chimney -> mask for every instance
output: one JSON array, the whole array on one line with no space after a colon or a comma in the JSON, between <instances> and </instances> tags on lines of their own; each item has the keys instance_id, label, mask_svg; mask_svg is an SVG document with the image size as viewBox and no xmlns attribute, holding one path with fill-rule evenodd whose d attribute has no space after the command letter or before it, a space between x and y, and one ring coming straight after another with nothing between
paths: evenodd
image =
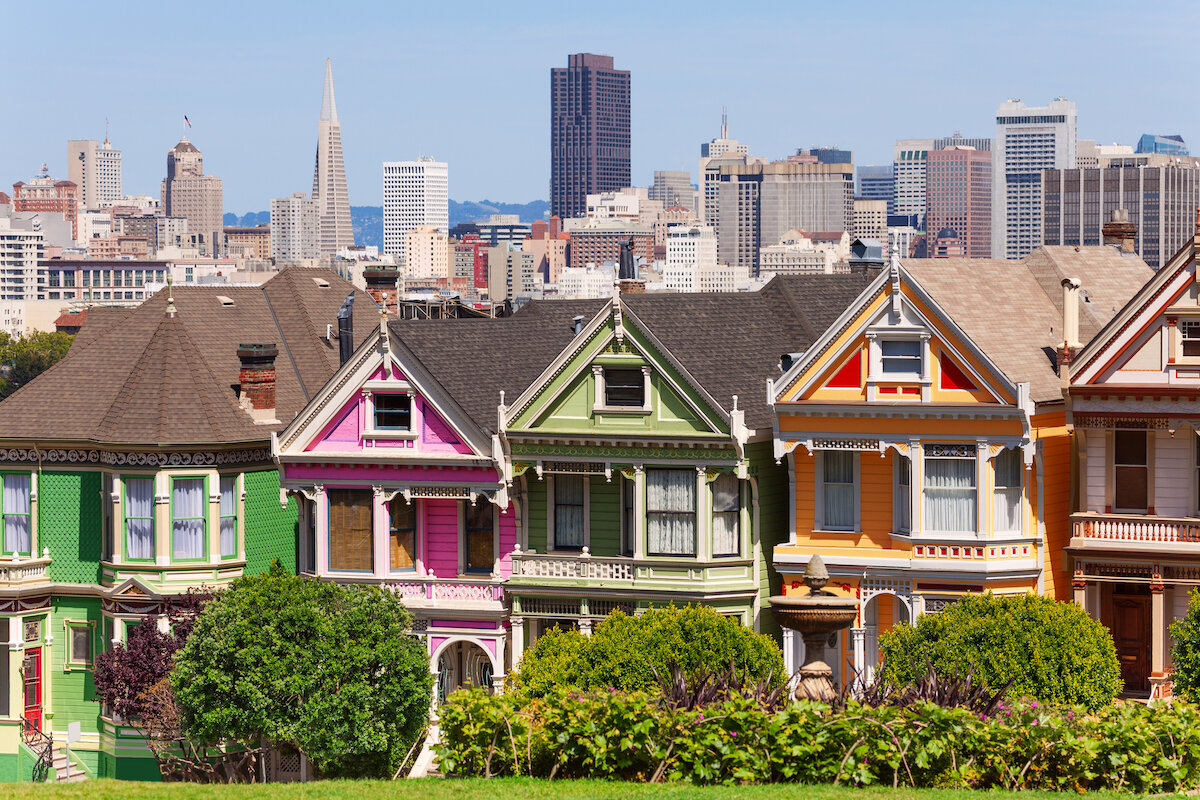
<instances>
[{"instance_id":1,"label":"chimney","mask_svg":"<svg viewBox=\"0 0 1200 800\"><path fill-rule=\"evenodd\" d=\"M1066 369L1072 361L1075 354L1081 346L1079 339L1079 300L1081 281L1077 278L1063 278L1061 282L1063 290L1063 344L1057 348L1057 361L1060 377L1066 377Z\"/></svg>"},{"instance_id":2,"label":"chimney","mask_svg":"<svg viewBox=\"0 0 1200 800\"><path fill-rule=\"evenodd\" d=\"M353 313L354 292L350 291L337 314L338 326L339 360L339 365L347 362L354 351L353 334Z\"/></svg>"},{"instance_id":3,"label":"chimney","mask_svg":"<svg viewBox=\"0 0 1200 800\"><path fill-rule=\"evenodd\" d=\"M278 351L275 343L241 343L236 351L240 361L239 385L240 389L240 404L252 417L256 423L273 423L278 421L275 414L276 402L276 374L275 361Z\"/></svg>"},{"instance_id":4,"label":"chimney","mask_svg":"<svg viewBox=\"0 0 1200 800\"><path fill-rule=\"evenodd\" d=\"M581 314L573 318L572 323L572 328L575 335L579 335L582 330L584 318Z\"/></svg>"},{"instance_id":5,"label":"chimney","mask_svg":"<svg viewBox=\"0 0 1200 800\"><path fill-rule=\"evenodd\" d=\"M396 267L364 268L363 274L366 290L375 302L386 309L389 314L398 314L398 298L400 291L400 270Z\"/></svg>"},{"instance_id":6,"label":"chimney","mask_svg":"<svg viewBox=\"0 0 1200 800\"><path fill-rule=\"evenodd\" d=\"M1111 212L1110 221L1104 224L1102 228L1103 245L1117 247L1122 253L1134 253L1137 226L1130 222L1128 209L1113 209Z\"/></svg>"}]
</instances>

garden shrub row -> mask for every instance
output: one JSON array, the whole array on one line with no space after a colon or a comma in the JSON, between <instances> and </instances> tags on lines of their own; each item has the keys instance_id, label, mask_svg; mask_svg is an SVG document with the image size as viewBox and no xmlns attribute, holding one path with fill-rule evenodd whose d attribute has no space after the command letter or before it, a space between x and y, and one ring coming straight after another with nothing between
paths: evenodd
<instances>
[{"instance_id":1,"label":"garden shrub row","mask_svg":"<svg viewBox=\"0 0 1200 800\"><path fill-rule=\"evenodd\" d=\"M1189 704L1160 705L1113 704L1092 712L1028 702L999 706L992 716L961 708L945 708L929 703L871 708L854 704L838 709L808 701L794 702L777 711L764 710L753 698L738 696L694 711L676 707L651 694L613 689L590 691L552 689L539 699L515 693L492 695L480 688L455 692L440 709L441 741L438 750L442 770L450 775L495 777L503 775L734 784L748 782L830 783L857 786L959 787L1083 791L1177 792L1200 786L1200 710Z\"/></svg>"}]
</instances>

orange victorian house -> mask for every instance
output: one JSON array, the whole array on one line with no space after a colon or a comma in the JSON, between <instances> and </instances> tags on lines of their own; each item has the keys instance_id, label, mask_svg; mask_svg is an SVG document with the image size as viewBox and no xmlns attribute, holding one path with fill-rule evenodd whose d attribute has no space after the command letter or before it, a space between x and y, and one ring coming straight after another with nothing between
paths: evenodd
<instances>
[{"instance_id":1,"label":"orange victorian house","mask_svg":"<svg viewBox=\"0 0 1200 800\"><path fill-rule=\"evenodd\" d=\"M774 548L774 568L782 573L785 592L797 588L809 557L820 553L830 571L831 588L859 599L858 622L832 647L835 681L869 675L877 661L877 636L899 622L937 611L967 592L1036 593L1069 599L1072 585L1061 553L1068 543L1070 439L1066 422L1065 379L1059 372L1061 342L1095 334L1152 273L1142 260L1108 247L1043 247L1020 262L978 259L894 260L807 351L785 357L782 376L767 388L776 413L775 456L788 462L792 499L789 541ZM785 633L784 652L790 669L802 662L802 641Z\"/></svg>"}]
</instances>

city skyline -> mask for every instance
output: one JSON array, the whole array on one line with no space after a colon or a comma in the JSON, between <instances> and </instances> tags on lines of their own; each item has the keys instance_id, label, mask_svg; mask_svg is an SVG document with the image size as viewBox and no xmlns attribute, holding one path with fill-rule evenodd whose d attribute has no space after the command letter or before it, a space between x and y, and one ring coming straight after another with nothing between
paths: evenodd
<instances>
[{"instance_id":1,"label":"city skyline","mask_svg":"<svg viewBox=\"0 0 1200 800\"><path fill-rule=\"evenodd\" d=\"M351 7L315 27L301 3L293 16L224 4L240 24L214 27L181 25L182 11L162 7L128 20L85 14L83 4L68 3L60 16L17 6L13 26L35 29L54 17L62 58L13 66L13 103L44 112L0 133L7 182L28 177L47 161L54 176L67 175L62 146L68 139L101 139L107 117L113 145L124 152L125 191L152 194L162 176L161 153L179 139L186 113L195 126L188 133L225 184L227 211L266 210L270 199L308 188L312 159L312 120L319 110L314 93L327 56L337 63L339 104L352 205L380 205L380 163L429 155L452 164L456 199L520 201L549 198L549 70L575 51L606 54L634 75L632 106L632 182L648 186L656 169L693 169L700 143L718 135L722 105L729 108L730 132L757 154L780 159L798 147L835 145L855 151L855 165L886 164L897 138L993 135L995 106L1011 96L1036 106L1062 95L1077 102L1080 138L1134 144L1143 132L1200 136L1200 113L1177 101L1178 87L1168 76L1188 72L1186 33L1198 11L1183 2L1155 12L1175 16L1171 27L1128 15L1123 7L1014 5L999 18L936 2L923 14L904 13L880 3L848 10L813 8L801 12L773 2L740 6L736 20L716 5L621 6L600 18L539 3L519 18L481 5L452 13L448 8L392 9L372 4ZM363 47L363 30L382 40L411 28L453 25L472 46L446 50L438 37L406 37L404 48ZM489 84L504 92L486 131L462 123L461 101L482 96ZM1100 77L1096 51L1138 52L1140 70ZM696 51L692 42L716 20L730 23L731 47ZM788 39L809 28L843 29L853 23L855 36L804 36L805 48L790 47ZM917 46L932 14L945 31L936 48ZM1074 37L1084 10L1098 22L1087 37ZM1107 9L1124 13L1122 26L1100 26ZM67 93L86 73L88 85L108 90ZM954 105L935 101L945 93L963 99ZM45 94L46 87L60 87L62 103ZM742 39L756 42L754 47L731 46ZM1150 73L1167 80L1139 80ZM1022 59L1010 57L1019 43Z\"/></svg>"}]
</instances>

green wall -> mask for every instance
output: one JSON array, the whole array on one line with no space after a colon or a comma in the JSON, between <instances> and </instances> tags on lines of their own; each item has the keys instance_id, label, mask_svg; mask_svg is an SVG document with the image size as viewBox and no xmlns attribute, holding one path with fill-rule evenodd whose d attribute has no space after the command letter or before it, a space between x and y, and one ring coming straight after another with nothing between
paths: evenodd
<instances>
[{"instance_id":1,"label":"green wall","mask_svg":"<svg viewBox=\"0 0 1200 800\"><path fill-rule=\"evenodd\" d=\"M621 511L620 504L620 481L624 479L617 473L610 482L601 476L591 476L589 490L590 544L590 552L597 556L620 556Z\"/></svg>"},{"instance_id":2,"label":"green wall","mask_svg":"<svg viewBox=\"0 0 1200 800\"><path fill-rule=\"evenodd\" d=\"M57 731L65 730L69 722L80 721L83 732L95 733L99 730L100 705L96 696L92 668L74 667L68 669L66 664L68 644L66 625L67 619L75 622L86 621L92 623L93 661L102 644L103 629L100 598L56 596L52 600L52 611L50 617L50 631L53 635L53 646L49 648L49 657L44 666L46 679L50 681L52 692L49 709L53 714L50 727Z\"/></svg>"},{"instance_id":3,"label":"green wall","mask_svg":"<svg viewBox=\"0 0 1200 800\"><path fill-rule=\"evenodd\" d=\"M782 577L772 567L774 546L787 541L789 534L789 505L792 500L789 491L787 466L775 464L772 441L747 444L746 454L751 474L758 479L760 536L759 565L761 578L760 589L761 606L759 620L759 631L781 638L781 631L769 609L767 600L770 596L782 594Z\"/></svg>"},{"instance_id":4,"label":"green wall","mask_svg":"<svg viewBox=\"0 0 1200 800\"><path fill-rule=\"evenodd\" d=\"M47 570L49 579L56 582L94 584L99 582L103 527L101 488L101 474L97 472L44 471L38 477L38 548L50 547L52 558Z\"/></svg>"},{"instance_id":5,"label":"green wall","mask_svg":"<svg viewBox=\"0 0 1200 800\"><path fill-rule=\"evenodd\" d=\"M281 508L279 501L280 483L277 469L244 473L244 485L246 496L244 507L244 526L247 562L244 574L251 575L266 571L274 559L278 559L287 570L294 574L298 572L298 513L295 498L289 498L286 508Z\"/></svg>"}]
</instances>

